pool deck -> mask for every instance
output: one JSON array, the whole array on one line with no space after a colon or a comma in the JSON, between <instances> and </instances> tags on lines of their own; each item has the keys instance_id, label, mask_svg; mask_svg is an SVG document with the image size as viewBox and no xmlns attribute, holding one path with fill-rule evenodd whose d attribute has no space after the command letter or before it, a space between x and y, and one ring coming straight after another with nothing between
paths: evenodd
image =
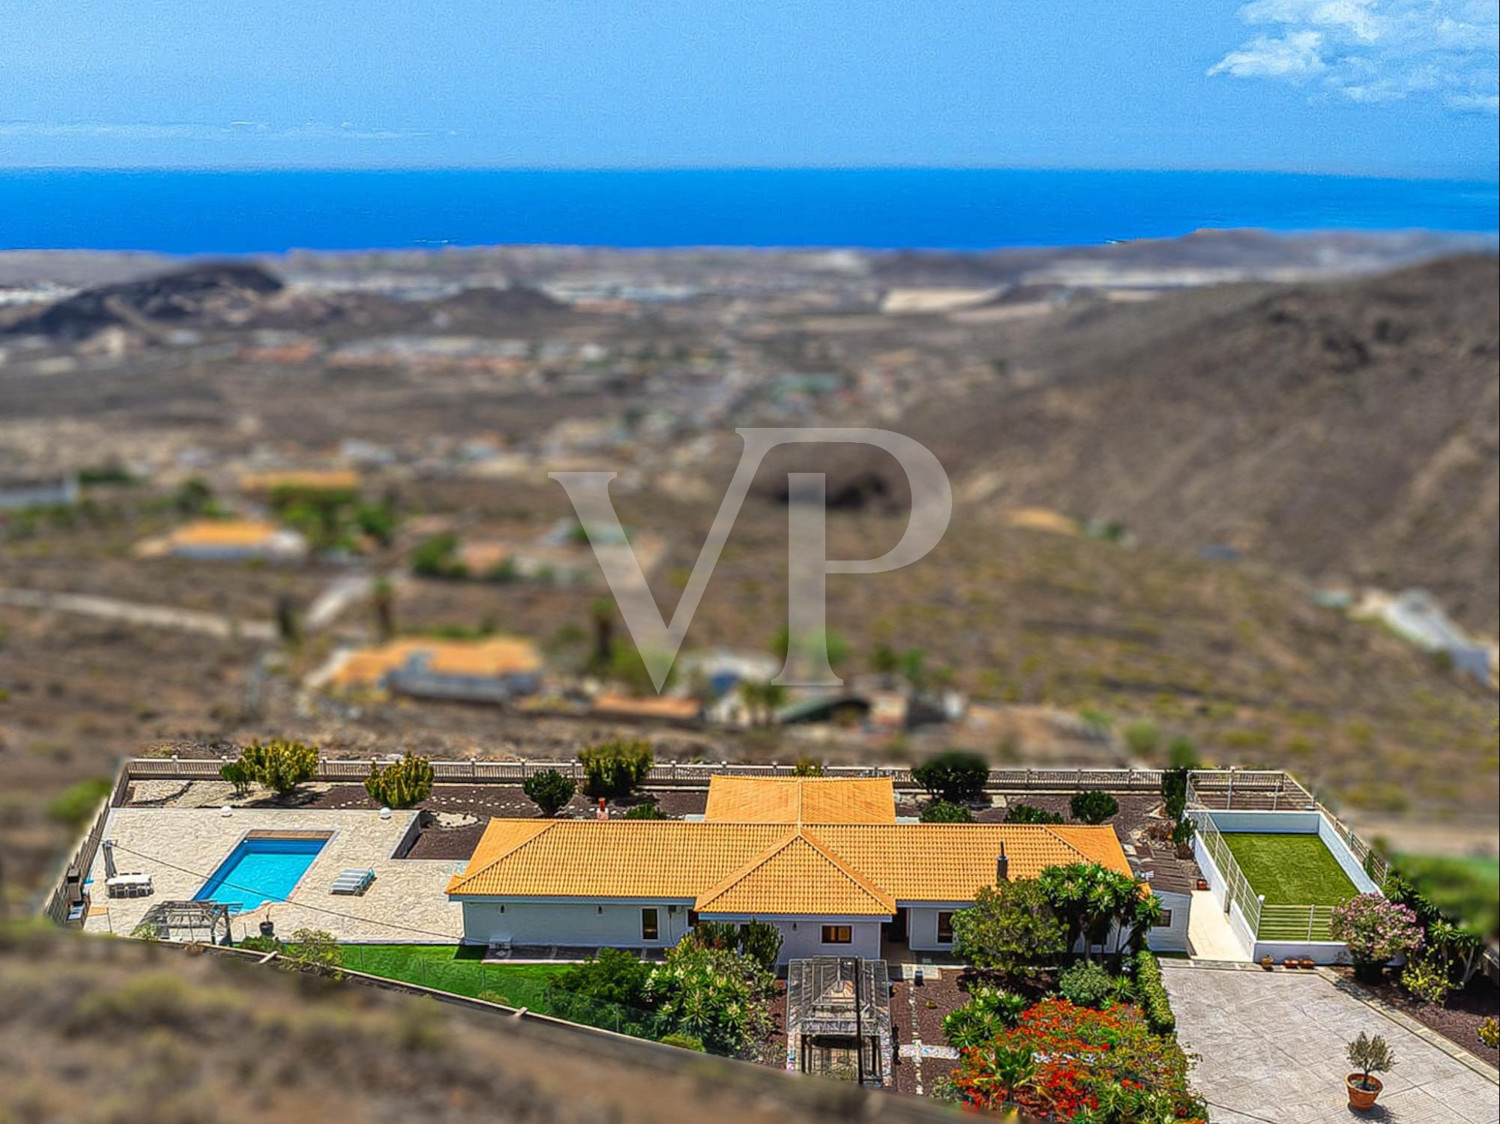
<instances>
[{"instance_id":1,"label":"pool deck","mask_svg":"<svg viewBox=\"0 0 1500 1124\"><path fill-rule=\"evenodd\" d=\"M399 859L391 857L411 828L418 812L395 812L385 821L376 810L314 810L236 809L226 818L217 809L117 808L112 810L103 838L115 841L115 861L118 872L150 874L154 892L148 897L111 899L104 894L104 860L102 847L90 871L92 903L84 930L128 935L154 903L192 899L246 834L253 831L330 832L331 836L285 903L272 903L235 916L231 924L235 940L258 933L258 924L269 914L282 938L303 927L327 930L341 941L457 943L462 933L462 906L448 901L444 893L449 877L463 862ZM374 869L375 881L362 896L332 895L333 880L345 869Z\"/></svg>"}]
</instances>

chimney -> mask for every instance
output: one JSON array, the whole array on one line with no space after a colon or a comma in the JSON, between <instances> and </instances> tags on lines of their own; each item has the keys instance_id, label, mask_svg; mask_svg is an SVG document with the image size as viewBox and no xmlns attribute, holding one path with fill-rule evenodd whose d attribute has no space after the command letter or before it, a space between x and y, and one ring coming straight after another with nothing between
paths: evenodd
<instances>
[{"instance_id":1,"label":"chimney","mask_svg":"<svg viewBox=\"0 0 1500 1124\"><path fill-rule=\"evenodd\" d=\"M600 797L598 800L598 806L596 814L596 819L601 820L609 820L609 813L606 798Z\"/></svg>"},{"instance_id":2,"label":"chimney","mask_svg":"<svg viewBox=\"0 0 1500 1124\"><path fill-rule=\"evenodd\" d=\"M997 859L997 884L1009 881L1009 862L1003 841L1000 847L1000 853Z\"/></svg>"}]
</instances>

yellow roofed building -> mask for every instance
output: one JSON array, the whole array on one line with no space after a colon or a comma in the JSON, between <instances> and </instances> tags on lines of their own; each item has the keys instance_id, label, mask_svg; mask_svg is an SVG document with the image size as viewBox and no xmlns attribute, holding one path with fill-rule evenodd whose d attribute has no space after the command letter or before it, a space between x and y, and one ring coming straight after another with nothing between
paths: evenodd
<instances>
[{"instance_id":1,"label":"yellow roofed building","mask_svg":"<svg viewBox=\"0 0 1500 1124\"><path fill-rule=\"evenodd\" d=\"M358 492L361 486L361 477L356 471L339 469L305 469L247 473L240 478L239 484L242 491L256 493L299 492L303 493L322 492Z\"/></svg>"},{"instance_id":2,"label":"yellow roofed building","mask_svg":"<svg viewBox=\"0 0 1500 1124\"><path fill-rule=\"evenodd\" d=\"M1083 825L927 824L898 820L890 778L857 779L713 777L702 820L491 820L463 872L452 876L447 895L463 904L465 942L508 947L590 950L602 947L659 950L678 942L699 919L734 923L758 920L775 924L783 936L782 960L821 955L912 958L950 951L952 914L972 903L978 889L1002 879L1033 878L1048 866L1091 860L1130 876L1131 867L1112 827Z\"/></svg>"},{"instance_id":3,"label":"yellow roofed building","mask_svg":"<svg viewBox=\"0 0 1500 1124\"><path fill-rule=\"evenodd\" d=\"M299 561L307 555L307 541L297 532L260 520L223 520L203 519L186 524L164 535L145 540L138 544L135 551L138 557L171 557L202 560L236 560L259 559L284 562Z\"/></svg>"},{"instance_id":4,"label":"yellow roofed building","mask_svg":"<svg viewBox=\"0 0 1500 1124\"><path fill-rule=\"evenodd\" d=\"M334 691L385 691L422 697L501 702L536 691L545 662L533 642L520 637L498 636L476 641L451 641L423 638L401 640L375 647L350 651L335 662L323 683Z\"/></svg>"}]
</instances>

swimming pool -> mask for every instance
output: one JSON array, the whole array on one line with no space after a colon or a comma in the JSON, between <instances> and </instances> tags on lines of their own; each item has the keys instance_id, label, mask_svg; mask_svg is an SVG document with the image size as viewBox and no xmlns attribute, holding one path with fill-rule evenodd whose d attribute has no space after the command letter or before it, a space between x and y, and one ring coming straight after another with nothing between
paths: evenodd
<instances>
[{"instance_id":1,"label":"swimming pool","mask_svg":"<svg viewBox=\"0 0 1500 1124\"><path fill-rule=\"evenodd\" d=\"M251 836L239 843L195 896L195 900L208 900L230 905L232 914L253 909L267 902L287 899L327 841L326 837L259 837Z\"/></svg>"}]
</instances>

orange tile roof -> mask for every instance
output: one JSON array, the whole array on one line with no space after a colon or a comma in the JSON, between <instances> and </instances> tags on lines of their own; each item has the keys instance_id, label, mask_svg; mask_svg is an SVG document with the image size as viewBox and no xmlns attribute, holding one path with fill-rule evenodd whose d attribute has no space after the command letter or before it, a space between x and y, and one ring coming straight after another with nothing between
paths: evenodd
<instances>
[{"instance_id":1,"label":"orange tile roof","mask_svg":"<svg viewBox=\"0 0 1500 1124\"><path fill-rule=\"evenodd\" d=\"M718 884L789 834L778 825L724 825L730 829L704 832L702 822L615 819L607 821L580 820L526 821L493 820L465 871L451 880L448 893L514 896L608 898L696 899L701 891ZM542 829L504 849L518 829L502 826L514 822L543 825Z\"/></svg>"},{"instance_id":2,"label":"orange tile roof","mask_svg":"<svg viewBox=\"0 0 1500 1124\"><path fill-rule=\"evenodd\" d=\"M622 716L687 721L698 718L702 712L702 704L698 699L690 697L660 696L635 697L615 694L600 694L593 702L591 709L599 714L614 714Z\"/></svg>"},{"instance_id":3,"label":"orange tile roof","mask_svg":"<svg viewBox=\"0 0 1500 1124\"><path fill-rule=\"evenodd\" d=\"M297 489L311 491L342 491L359 489L361 482L360 475L356 471L334 469L330 470L294 470L247 473L240 478L240 488L245 491L275 491L279 489Z\"/></svg>"},{"instance_id":4,"label":"orange tile roof","mask_svg":"<svg viewBox=\"0 0 1500 1124\"><path fill-rule=\"evenodd\" d=\"M1071 825L841 823L820 824L708 820L700 821L492 820L463 873L450 880L448 894L478 896L691 901L699 912L729 916L783 915L890 916L899 903L962 903L972 901L978 888L995 883L997 859L1003 847L1012 879L1033 878L1050 865L1092 860L1128 875L1131 869L1112 827ZM785 797L774 794L798 788L767 779L755 782L766 790L765 806L773 815L783 814Z\"/></svg>"},{"instance_id":5,"label":"orange tile roof","mask_svg":"<svg viewBox=\"0 0 1500 1124\"><path fill-rule=\"evenodd\" d=\"M895 824L891 825L832 825L817 828L820 837L855 869L900 901L960 902L972 900L977 887L995 884L997 859L1003 844L1009 863L1009 876L1015 880L1034 878L1047 866L1083 861L1091 856L1073 840L1063 838L1048 825L985 824ZM1104 864L1129 875L1131 870L1111 826L1077 827L1072 830L1102 837L1090 843L1090 849L1104 855L1111 844L1118 859Z\"/></svg>"},{"instance_id":6,"label":"orange tile roof","mask_svg":"<svg viewBox=\"0 0 1500 1124\"><path fill-rule=\"evenodd\" d=\"M768 778L713 776L704 818L711 821L797 824L895 823L896 818L893 784L890 778L827 779L823 778Z\"/></svg>"},{"instance_id":7,"label":"orange tile roof","mask_svg":"<svg viewBox=\"0 0 1500 1124\"><path fill-rule=\"evenodd\" d=\"M253 546L267 543L281 532L274 524L262 521L244 520L200 520L175 529L166 536L166 541L172 546Z\"/></svg>"},{"instance_id":8,"label":"orange tile roof","mask_svg":"<svg viewBox=\"0 0 1500 1124\"><path fill-rule=\"evenodd\" d=\"M695 905L700 912L733 915L767 914L784 915L817 914L827 916L891 916L897 907L894 899L862 878L808 830L796 831L716 886L700 894Z\"/></svg>"},{"instance_id":9,"label":"orange tile roof","mask_svg":"<svg viewBox=\"0 0 1500 1124\"><path fill-rule=\"evenodd\" d=\"M402 640L376 647L357 650L348 656L328 679L332 686L345 688L379 686L389 673L404 668L414 656L427 656L427 670L436 674L489 677L538 671L543 665L542 657L532 642L521 638L496 637L481 641L444 641L433 639Z\"/></svg>"}]
</instances>

